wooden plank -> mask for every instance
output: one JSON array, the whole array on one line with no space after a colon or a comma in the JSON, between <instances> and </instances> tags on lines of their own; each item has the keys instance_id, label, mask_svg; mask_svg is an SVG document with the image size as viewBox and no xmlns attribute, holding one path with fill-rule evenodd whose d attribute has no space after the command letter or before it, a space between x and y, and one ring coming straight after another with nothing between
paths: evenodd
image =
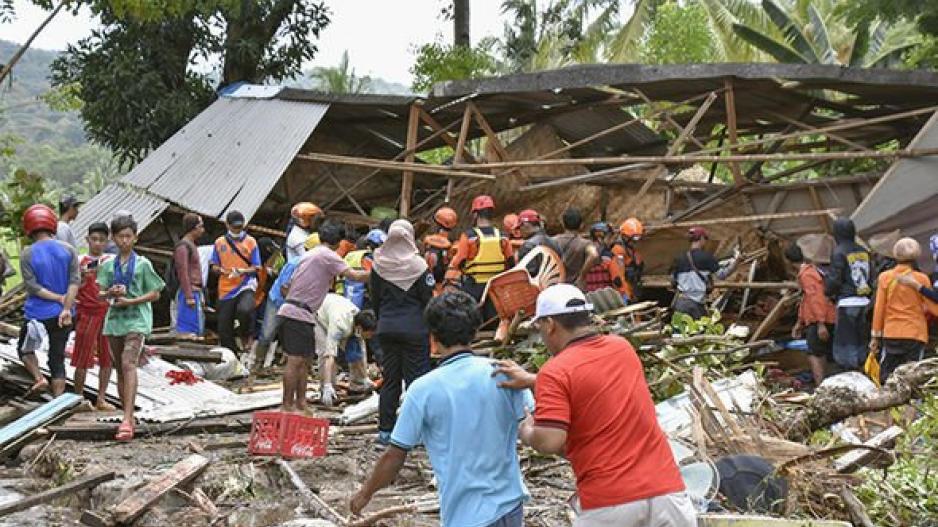
<instances>
[{"instance_id":1,"label":"wooden plank","mask_svg":"<svg viewBox=\"0 0 938 527\"><path fill-rule=\"evenodd\" d=\"M808 191L813 205L816 209L820 210L824 208L815 186L809 186ZM828 215L823 215L819 217L819 222L822 230L828 234L832 233L832 221Z\"/></svg>"},{"instance_id":2,"label":"wooden plank","mask_svg":"<svg viewBox=\"0 0 938 527\"><path fill-rule=\"evenodd\" d=\"M735 97L733 86L733 82L730 77L725 80L725 102L726 120L728 135L727 137L730 156L732 155L738 142ZM730 162L730 167L736 187L742 185L745 181L743 177L738 162Z\"/></svg>"},{"instance_id":3,"label":"wooden plank","mask_svg":"<svg viewBox=\"0 0 938 527\"><path fill-rule=\"evenodd\" d=\"M114 479L116 475L114 471L104 472L85 476L72 481L64 485L50 489L17 501L0 506L0 517L28 509L37 505L47 503L62 496L74 493L97 486L101 483Z\"/></svg>"},{"instance_id":4,"label":"wooden plank","mask_svg":"<svg viewBox=\"0 0 938 527\"><path fill-rule=\"evenodd\" d=\"M207 433L212 434L247 432L251 427L251 419L249 415L242 419L208 418L197 419L190 422L176 423L142 423L138 425L136 433L141 437L146 437L152 435L182 435ZM92 440L108 440L113 438L117 431L119 423L96 422L68 423L46 427L48 434L54 435L59 439Z\"/></svg>"},{"instance_id":5,"label":"wooden plank","mask_svg":"<svg viewBox=\"0 0 938 527\"><path fill-rule=\"evenodd\" d=\"M442 125L420 106L418 106L421 120L427 124L434 132L438 132L442 130L443 132L440 136L443 141L453 149L455 154L456 149L459 148L457 140L444 130L443 129ZM466 159L472 162L476 161L473 155L466 149L464 143L462 150L462 155L464 155Z\"/></svg>"},{"instance_id":6,"label":"wooden plank","mask_svg":"<svg viewBox=\"0 0 938 527\"><path fill-rule=\"evenodd\" d=\"M470 129L473 117L471 107L467 105L464 110L459 133L457 140L457 145L455 148L453 165L462 163L462 157L464 152L466 152L466 145L468 138L469 129Z\"/></svg>"},{"instance_id":7,"label":"wooden plank","mask_svg":"<svg viewBox=\"0 0 938 527\"><path fill-rule=\"evenodd\" d=\"M409 152L404 159L405 163L413 163L415 159L415 152L419 129L419 113L418 104L414 103L410 107L406 140L406 148ZM405 169L402 173L400 209L400 217L405 218L409 217L412 196L413 192L413 185L414 171Z\"/></svg>"},{"instance_id":8,"label":"wooden plank","mask_svg":"<svg viewBox=\"0 0 938 527\"><path fill-rule=\"evenodd\" d=\"M718 96L715 92L711 92L709 96L702 103L686 126L675 141L668 148L666 155L673 155L678 152L689 137L691 137L699 122L709 109Z\"/></svg>"},{"instance_id":9,"label":"wooden plank","mask_svg":"<svg viewBox=\"0 0 938 527\"><path fill-rule=\"evenodd\" d=\"M793 119L781 113L770 110L766 112L775 117L800 128L803 130L816 130L817 128L808 124L795 119ZM823 134L831 139L847 146L861 150L870 150L866 146L847 139L839 135L832 132L828 132Z\"/></svg>"},{"instance_id":10,"label":"wooden plank","mask_svg":"<svg viewBox=\"0 0 938 527\"><path fill-rule=\"evenodd\" d=\"M882 454L874 450L864 449L856 449L838 458L834 462L834 468L840 473L851 473L862 467L871 460L878 457ZM866 446L874 448L884 448L894 443L896 439L905 432L902 428L894 425L881 432L862 444Z\"/></svg>"},{"instance_id":11,"label":"wooden plank","mask_svg":"<svg viewBox=\"0 0 938 527\"><path fill-rule=\"evenodd\" d=\"M222 362L222 352L196 348L189 348L182 345L173 346L161 345L155 345L150 347L165 360L186 360L199 362L216 363Z\"/></svg>"},{"instance_id":12,"label":"wooden plank","mask_svg":"<svg viewBox=\"0 0 938 527\"><path fill-rule=\"evenodd\" d=\"M209 465L209 460L201 455L193 454L179 462L113 508L111 512L114 521L118 524L124 524L132 522L162 497L174 488L190 481L200 474Z\"/></svg>"},{"instance_id":13,"label":"wooden plank","mask_svg":"<svg viewBox=\"0 0 938 527\"><path fill-rule=\"evenodd\" d=\"M672 118L670 112L667 112L660 116L680 134L683 134L685 127L682 126ZM654 107L655 103L640 90L632 86L630 90L635 92L649 107L649 108ZM688 138L691 141L697 145L701 149L707 148L691 133Z\"/></svg>"},{"instance_id":14,"label":"wooden plank","mask_svg":"<svg viewBox=\"0 0 938 527\"><path fill-rule=\"evenodd\" d=\"M749 342L754 342L763 338L775 325L785 312L799 295L797 292L788 292L783 296L762 321L750 337Z\"/></svg>"}]
</instances>

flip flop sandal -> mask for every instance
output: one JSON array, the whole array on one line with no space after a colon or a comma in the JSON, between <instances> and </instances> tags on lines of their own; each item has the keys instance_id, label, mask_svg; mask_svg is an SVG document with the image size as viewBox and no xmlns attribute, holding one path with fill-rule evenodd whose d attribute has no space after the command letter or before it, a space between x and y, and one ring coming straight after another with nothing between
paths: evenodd
<instances>
[{"instance_id":1,"label":"flip flop sandal","mask_svg":"<svg viewBox=\"0 0 938 527\"><path fill-rule=\"evenodd\" d=\"M131 441L134 437L134 426L132 423L128 423L124 422L126 423L121 423L115 436L115 440L120 441L126 442Z\"/></svg>"}]
</instances>

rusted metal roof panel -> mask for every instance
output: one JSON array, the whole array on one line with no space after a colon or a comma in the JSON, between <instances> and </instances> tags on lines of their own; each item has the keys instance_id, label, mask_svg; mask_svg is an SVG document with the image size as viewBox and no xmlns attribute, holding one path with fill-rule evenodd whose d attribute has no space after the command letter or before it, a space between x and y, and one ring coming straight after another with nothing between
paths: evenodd
<instances>
[{"instance_id":1,"label":"rusted metal roof panel","mask_svg":"<svg viewBox=\"0 0 938 527\"><path fill-rule=\"evenodd\" d=\"M86 203L81 206L79 214L75 221L70 226L83 247L85 243L85 234L92 223L99 222L109 223L116 212L121 211L130 212L138 224L138 232L141 232L151 223L169 206L168 202L141 190L119 183L115 183L106 187Z\"/></svg>"},{"instance_id":2,"label":"rusted metal roof panel","mask_svg":"<svg viewBox=\"0 0 938 527\"><path fill-rule=\"evenodd\" d=\"M271 99L254 99L221 97L186 125L125 176L124 181L185 208L221 219L228 210L240 210L248 219L254 214L329 108L329 104Z\"/></svg>"}]
</instances>

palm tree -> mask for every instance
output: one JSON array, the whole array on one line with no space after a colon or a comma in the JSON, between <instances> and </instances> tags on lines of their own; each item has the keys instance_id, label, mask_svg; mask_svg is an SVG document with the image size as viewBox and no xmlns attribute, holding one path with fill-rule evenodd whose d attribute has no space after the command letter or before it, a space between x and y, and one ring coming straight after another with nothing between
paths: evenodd
<instances>
[{"instance_id":1,"label":"palm tree","mask_svg":"<svg viewBox=\"0 0 938 527\"><path fill-rule=\"evenodd\" d=\"M902 54L919 43L919 38L911 22L902 22L892 25L880 21L862 24L851 31L835 11L837 2L833 0L814 0L810 2L803 0L762 0L762 9L775 28L756 27L742 22L734 22L731 27L738 37L780 62L814 64L833 64L863 67L889 67L901 62Z\"/></svg>"},{"instance_id":2,"label":"palm tree","mask_svg":"<svg viewBox=\"0 0 938 527\"><path fill-rule=\"evenodd\" d=\"M351 94L366 93L371 89L372 79L368 76L360 77L356 75L354 68L350 68L348 50L343 53L338 65L334 67L316 67L310 72L309 77L316 82L316 88L327 93L344 94Z\"/></svg>"}]
</instances>

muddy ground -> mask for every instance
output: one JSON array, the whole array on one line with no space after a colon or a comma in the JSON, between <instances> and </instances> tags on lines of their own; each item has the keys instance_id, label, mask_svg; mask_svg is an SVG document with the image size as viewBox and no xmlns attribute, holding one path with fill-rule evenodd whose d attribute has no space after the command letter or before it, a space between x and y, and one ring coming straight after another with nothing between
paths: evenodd
<instances>
[{"instance_id":1,"label":"muddy ground","mask_svg":"<svg viewBox=\"0 0 938 527\"><path fill-rule=\"evenodd\" d=\"M0 474L0 486L7 490L29 495L64 483L85 474L103 470L115 470L119 477L95 488L0 519L0 526L43 525L55 526L78 525L82 510L104 511L128 496L152 477L194 452L200 452L211 460L209 467L191 484L168 495L139 519L136 525L148 527L183 526L218 526L257 527L276 526L294 519L316 517L306 512L296 490L272 458L250 456L247 451L248 433L154 437L141 437L130 443L111 441L39 440L24 448L5 474ZM341 514L348 514L348 499L367 475L382 452L374 443L374 434L331 437L328 455L322 458L295 460L290 462L306 484ZM575 481L567 465L552 458L536 457L526 449L522 455L527 484L532 497L526 508L526 526L564 526L571 524L565 501L572 493ZM419 449L411 453L395 485L379 493L365 512L372 513L381 509L436 498L431 469L425 451ZM416 527L440 525L436 513L410 513L392 518L377 525ZM189 494L200 488L217 507L218 514L212 515L195 505ZM71 417L72 422L90 419L92 414Z\"/></svg>"}]
</instances>

